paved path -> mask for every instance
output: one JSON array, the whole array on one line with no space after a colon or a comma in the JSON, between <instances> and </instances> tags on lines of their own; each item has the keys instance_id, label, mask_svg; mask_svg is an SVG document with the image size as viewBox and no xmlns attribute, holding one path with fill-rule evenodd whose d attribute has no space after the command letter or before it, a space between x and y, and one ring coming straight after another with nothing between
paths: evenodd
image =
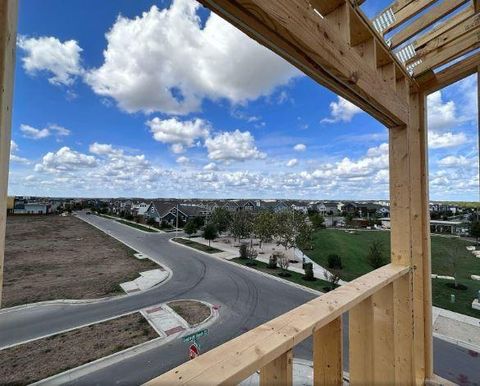
<instances>
[{"instance_id":1,"label":"paved path","mask_svg":"<svg viewBox=\"0 0 480 386\"><path fill-rule=\"evenodd\" d=\"M219 318L209 329L209 336L200 341L204 352L313 298L313 294L233 265L229 263L168 242L171 234L150 234L136 231L113 221L95 216L84 216L87 220L157 261L173 270L173 278L167 282L146 292L91 304L42 306L16 311L0 315L0 345L2 346L90 323L178 298L195 298L220 306ZM163 346L148 351L78 379L71 384L83 385L139 384L172 368L187 360L187 346L180 340L175 340ZM448 343L434 339L436 371L440 376L456 381L461 377L480 382L480 359L469 354L468 350L462 349ZM311 359L311 340L307 341L295 348L295 354L298 358Z\"/></svg>"}]
</instances>

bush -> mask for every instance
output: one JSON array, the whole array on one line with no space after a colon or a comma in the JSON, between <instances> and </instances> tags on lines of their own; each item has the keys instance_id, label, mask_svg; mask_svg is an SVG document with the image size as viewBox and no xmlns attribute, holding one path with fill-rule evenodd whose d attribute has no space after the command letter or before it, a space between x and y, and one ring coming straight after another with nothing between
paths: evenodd
<instances>
[{"instance_id":1,"label":"bush","mask_svg":"<svg viewBox=\"0 0 480 386\"><path fill-rule=\"evenodd\" d=\"M304 280L309 281L313 281L315 280L313 268L313 263L309 262L311 263L305 263L304 266L305 274L303 277Z\"/></svg>"},{"instance_id":2,"label":"bush","mask_svg":"<svg viewBox=\"0 0 480 386\"><path fill-rule=\"evenodd\" d=\"M340 256L336 254L329 254L327 258L328 264L328 268L333 269L341 269L343 268L342 261Z\"/></svg>"},{"instance_id":3,"label":"bush","mask_svg":"<svg viewBox=\"0 0 480 386\"><path fill-rule=\"evenodd\" d=\"M239 250L240 255L240 259L248 259L248 249L246 244L241 244Z\"/></svg>"},{"instance_id":4,"label":"bush","mask_svg":"<svg viewBox=\"0 0 480 386\"><path fill-rule=\"evenodd\" d=\"M267 266L267 268L273 269L277 268L277 255L273 254L269 257L269 262Z\"/></svg>"},{"instance_id":5,"label":"bush","mask_svg":"<svg viewBox=\"0 0 480 386\"><path fill-rule=\"evenodd\" d=\"M382 250L383 249L383 245L380 241L376 240L375 239L370 246L369 252L367 256L367 260L370 266L375 269L379 268L386 264L387 262Z\"/></svg>"}]
</instances>

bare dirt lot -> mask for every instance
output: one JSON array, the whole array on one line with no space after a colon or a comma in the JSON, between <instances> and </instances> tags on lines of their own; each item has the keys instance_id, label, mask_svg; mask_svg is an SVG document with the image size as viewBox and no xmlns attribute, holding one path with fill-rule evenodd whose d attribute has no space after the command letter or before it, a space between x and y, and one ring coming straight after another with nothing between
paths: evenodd
<instances>
[{"instance_id":1,"label":"bare dirt lot","mask_svg":"<svg viewBox=\"0 0 480 386\"><path fill-rule=\"evenodd\" d=\"M167 303L169 307L170 307L188 323L191 325L194 325L202 322L210 316L211 312L210 308L201 302L188 300L178 300Z\"/></svg>"},{"instance_id":2,"label":"bare dirt lot","mask_svg":"<svg viewBox=\"0 0 480 386\"><path fill-rule=\"evenodd\" d=\"M10 384L21 385L28 384L81 365L158 337L156 332L140 314L136 313L109 321L30 342L4 350L0 351L0 378L2 384Z\"/></svg>"},{"instance_id":3,"label":"bare dirt lot","mask_svg":"<svg viewBox=\"0 0 480 386\"><path fill-rule=\"evenodd\" d=\"M133 255L134 251L90 225L72 216L65 217L51 215L49 216L7 216L4 279L2 307L9 307L21 304L58 299L78 299L97 298L122 293L119 284L136 278L140 271L158 268L156 264L149 260L138 260Z\"/></svg>"}]
</instances>

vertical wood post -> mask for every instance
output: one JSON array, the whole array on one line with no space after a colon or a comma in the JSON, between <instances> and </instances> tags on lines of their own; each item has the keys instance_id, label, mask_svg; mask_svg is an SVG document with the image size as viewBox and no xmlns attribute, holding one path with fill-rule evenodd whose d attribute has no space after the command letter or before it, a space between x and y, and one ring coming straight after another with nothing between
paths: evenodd
<instances>
[{"instance_id":1,"label":"vertical wood post","mask_svg":"<svg viewBox=\"0 0 480 386\"><path fill-rule=\"evenodd\" d=\"M1 0L0 3L0 306L1 302L3 283L3 275L5 240L6 216L6 206L8 190L8 180L10 149L13 85L15 57L16 37L16 29L18 5L17 0Z\"/></svg>"},{"instance_id":2,"label":"vertical wood post","mask_svg":"<svg viewBox=\"0 0 480 386\"><path fill-rule=\"evenodd\" d=\"M314 386L339 386L343 385L343 367L342 363L343 355L342 317L338 317L327 325L314 332L313 337L313 355L314 377Z\"/></svg>"},{"instance_id":3,"label":"vertical wood post","mask_svg":"<svg viewBox=\"0 0 480 386\"><path fill-rule=\"evenodd\" d=\"M260 386L292 386L293 380L293 375L292 371L293 363L293 351L289 350L265 366L260 370Z\"/></svg>"},{"instance_id":4,"label":"vertical wood post","mask_svg":"<svg viewBox=\"0 0 480 386\"><path fill-rule=\"evenodd\" d=\"M370 297L360 303L349 311L349 361L350 385L369 385L373 384L374 378L374 354L373 343L374 319L372 298Z\"/></svg>"},{"instance_id":5,"label":"vertical wood post","mask_svg":"<svg viewBox=\"0 0 480 386\"><path fill-rule=\"evenodd\" d=\"M403 324L409 319L410 332L403 329L395 330L396 336L395 341L400 344L395 349L397 359L402 361L405 369L411 368L407 362L412 362L412 383L423 384L425 380L433 375L432 355L431 298L431 272L428 188L426 117L425 105L426 99L424 93L413 93L409 98L410 121L406 127L390 127L390 169L391 257L392 263L412 266L410 285L400 281L394 292L394 300L395 314L404 319ZM413 347L407 347L400 336L408 336L412 334ZM407 357L414 354L412 361ZM414 318L408 319L409 313ZM410 311L404 307L411 307Z\"/></svg>"}]
</instances>

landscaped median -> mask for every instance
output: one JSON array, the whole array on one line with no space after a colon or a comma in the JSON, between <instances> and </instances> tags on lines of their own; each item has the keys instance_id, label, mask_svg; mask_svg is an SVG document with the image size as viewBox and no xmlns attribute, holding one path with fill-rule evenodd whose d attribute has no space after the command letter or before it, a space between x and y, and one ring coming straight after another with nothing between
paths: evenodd
<instances>
[{"instance_id":1,"label":"landscaped median","mask_svg":"<svg viewBox=\"0 0 480 386\"><path fill-rule=\"evenodd\" d=\"M178 243L198 250L204 252L211 254L219 253L223 252L225 252L221 250L207 245L196 242L190 239L181 238L179 237L175 237L177 238L172 238L171 240Z\"/></svg>"},{"instance_id":2,"label":"landscaped median","mask_svg":"<svg viewBox=\"0 0 480 386\"><path fill-rule=\"evenodd\" d=\"M135 223L119 219L116 219L114 220L124 225L126 225L145 232L156 233L158 232L158 230L144 226L140 224Z\"/></svg>"},{"instance_id":3,"label":"landscaped median","mask_svg":"<svg viewBox=\"0 0 480 386\"><path fill-rule=\"evenodd\" d=\"M324 280L319 279L309 280L305 280L303 275L299 273L291 271L284 272L280 267L273 268L269 268L267 263L262 262L257 260L253 262L256 265L252 265L252 260L248 259L235 258L230 260L231 261L239 264L244 265L261 272L269 274L273 276L280 277L285 280L313 289L318 291L323 292L329 291L330 287L330 283Z\"/></svg>"}]
</instances>

